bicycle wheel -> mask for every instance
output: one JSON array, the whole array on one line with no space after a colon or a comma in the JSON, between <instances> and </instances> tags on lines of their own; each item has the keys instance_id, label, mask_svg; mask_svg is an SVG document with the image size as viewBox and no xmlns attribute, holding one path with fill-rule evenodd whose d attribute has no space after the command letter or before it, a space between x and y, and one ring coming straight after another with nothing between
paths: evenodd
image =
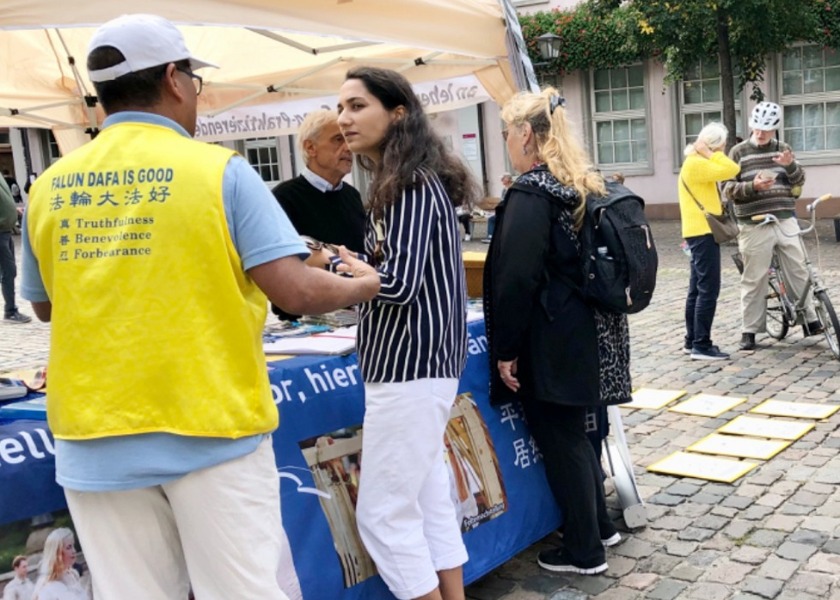
<instances>
[{"instance_id":1,"label":"bicycle wheel","mask_svg":"<svg viewBox=\"0 0 840 600\"><path fill-rule=\"evenodd\" d=\"M768 334L775 339L780 340L785 338L789 330L790 322L784 299L780 291L778 281L774 275L769 278L766 311L766 329Z\"/></svg>"},{"instance_id":2,"label":"bicycle wheel","mask_svg":"<svg viewBox=\"0 0 840 600\"><path fill-rule=\"evenodd\" d=\"M840 359L840 338L837 337L840 335L840 324L834 309L825 290L814 293L815 307L818 319L824 330L824 334L830 348L835 357Z\"/></svg>"}]
</instances>

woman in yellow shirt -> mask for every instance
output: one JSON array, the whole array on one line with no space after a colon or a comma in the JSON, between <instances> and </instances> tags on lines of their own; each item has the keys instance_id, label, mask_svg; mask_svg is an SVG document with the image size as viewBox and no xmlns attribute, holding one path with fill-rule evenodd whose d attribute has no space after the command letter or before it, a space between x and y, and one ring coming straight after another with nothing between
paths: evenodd
<instances>
[{"instance_id":1,"label":"woman in yellow shirt","mask_svg":"<svg viewBox=\"0 0 840 600\"><path fill-rule=\"evenodd\" d=\"M696 360L725 360L730 356L711 343L711 330L720 289L721 259L719 246L714 238L698 203L709 213L720 215L723 211L717 183L733 178L741 168L723 153L728 133L726 127L719 123L709 123L700 132L696 140L684 149L685 159L680 173L679 200L683 235L691 251L690 282L685 308L686 331L684 351Z\"/></svg>"}]
</instances>

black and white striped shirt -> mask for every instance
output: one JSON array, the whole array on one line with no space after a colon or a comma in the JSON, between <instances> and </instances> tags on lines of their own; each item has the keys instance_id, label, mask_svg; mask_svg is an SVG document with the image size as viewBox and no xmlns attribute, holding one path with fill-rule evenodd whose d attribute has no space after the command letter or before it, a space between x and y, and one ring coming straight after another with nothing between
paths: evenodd
<instances>
[{"instance_id":1,"label":"black and white striped shirt","mask_svg":"<svg viewBox=\"0 0 840 600\"><path fill-rule=\"evenodd\" d=\"M459 232L454 207L438 175L419 169L414 176L416 186L404 190L400 199L385 208L380 226L381 258L376 266L381 278L381 290L375 299L360 306L357 348L360 368L366 382L402 382L425 378L459 378L466 361L466 287ZM366 225L365 245L368 256L376 257L377 225L371 212Z\"/></svg>"}]
</instances>

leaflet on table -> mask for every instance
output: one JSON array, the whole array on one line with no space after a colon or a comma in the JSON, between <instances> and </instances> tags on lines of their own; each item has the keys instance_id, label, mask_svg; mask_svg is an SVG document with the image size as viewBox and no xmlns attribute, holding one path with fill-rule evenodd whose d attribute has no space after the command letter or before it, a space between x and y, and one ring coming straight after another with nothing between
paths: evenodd
<instances>
[{"instance_id":1,"label":"leaflet on table","mask_svg":"<svg viewBox=\"0 0 840 600\"><path fill-rule=\"evenodd\" d=\"M291 325L278 329L272 329L264 331L263 336L263 343L269 343L281 338L294 337L301 337L315 334L324 333L331 331L332 327L324 325L308 324L299 324Z\"/></svg>"},{"instance_id":2,"label":"leaflet on table","mask_svg":"<svg viewBox=\"0 0 840 600\"><path fill-rule=\"evenodd\" d=\"M10 378L0 377L0 402L11 400L23 397L28 394L28 390L22 381Z\"/></svg>"},{"instance_id":3,"label":"leaflet on table","mask_svg":"<svg viewBox=\"0 0 840 600\"><path fill-rule=\"evenodd\" d=\"M349 354L355 350L356 326L339 328L329 332L316 334L304 337L284 338L264 343L263 347L266 354L328 354L332 355L339 354Z\"/></svg>"},{"instance_id":4,"label":"leaflet on table","mask_svg":"<svg viewBox=\"0 0 840 600\"><path fill-rule=\"evenodd\" d=\"M477 310L468 309L466 319L468 323L476 321L480 321L484 319L484 315L482 311Z\"/></svg>"},{"instance_id":5,"label":"leaflet on table","mask_svg":"<svg viewBox=\"0 0 840 600\"><path fill-rule=\"evenodd\" d=\"M469 298L467 304L467 315L466 319L468 323L479 321L483 321L484 317L482 300L477 298Z\"/></svg>"}]
</instances>

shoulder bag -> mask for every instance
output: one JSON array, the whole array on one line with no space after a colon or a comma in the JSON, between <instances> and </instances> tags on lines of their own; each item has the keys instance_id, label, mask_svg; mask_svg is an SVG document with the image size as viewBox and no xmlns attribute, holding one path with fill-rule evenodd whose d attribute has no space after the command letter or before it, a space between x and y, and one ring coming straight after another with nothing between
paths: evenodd
<instances>
[{"instance_id":1,"label":"shoulder bag","mask_svg":"<svg viewBox=\"0 0 840 600\"><path fill-rule=\"evenodd\" d=\"M739 229L737 224L731 216L728 206L724 205L724 210L722 215L715 215L708 212L696 198L681 176L681 183L703 213L716 243L721 244L736 239L739 233Z\"/></svg>"}]
</instances>

